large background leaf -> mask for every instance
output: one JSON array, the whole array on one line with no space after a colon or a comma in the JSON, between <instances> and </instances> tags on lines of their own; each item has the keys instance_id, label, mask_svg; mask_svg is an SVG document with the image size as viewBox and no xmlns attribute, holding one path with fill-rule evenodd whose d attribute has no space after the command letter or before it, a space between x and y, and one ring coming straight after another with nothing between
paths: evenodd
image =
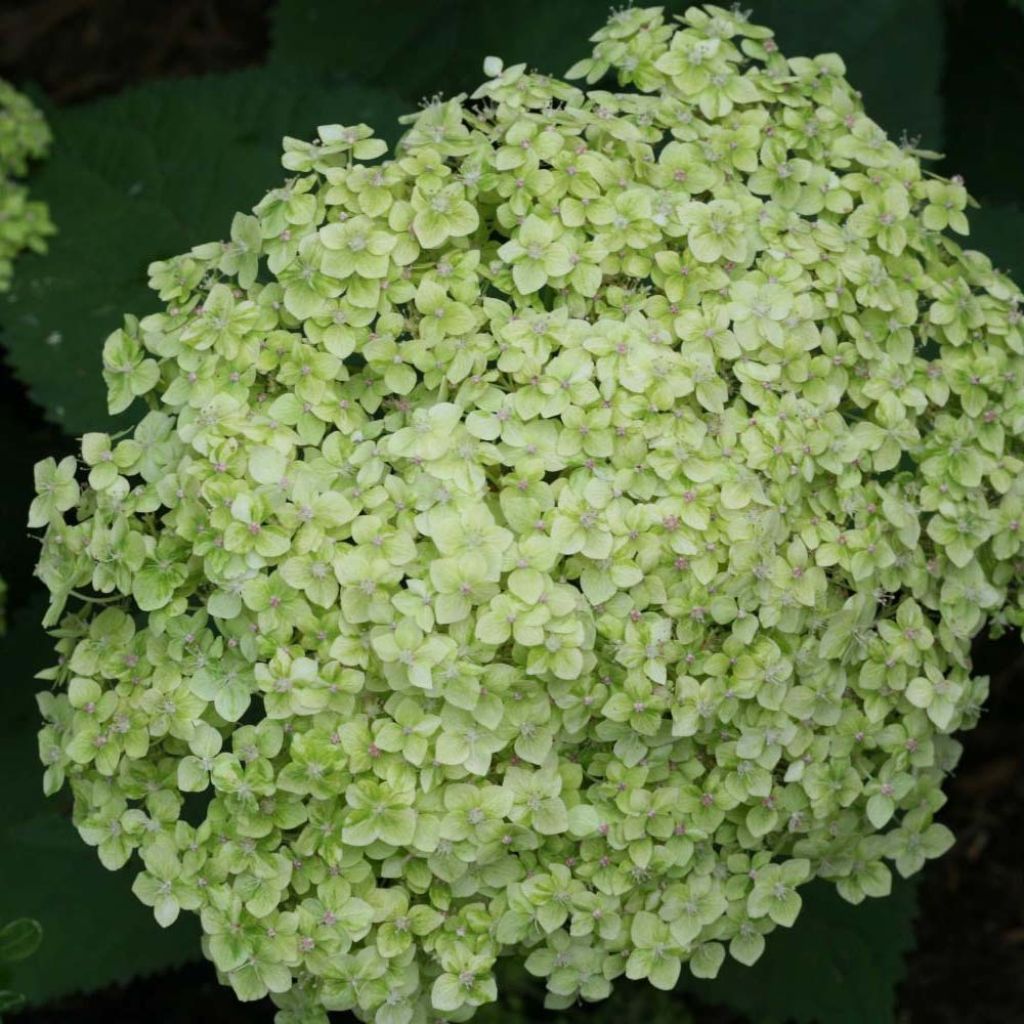
<instances>
[{"instance_id":1,"label":"large background leaf","mask_svg":"<svg viewBox=\"0 0 1024 1024\"><path fill-rule=\"evenodd\" d=\"M347 72L399 92L411 103L442 90L447 95L472 90L482 81L482 60L492 53L510 63L524 62L544 72L560 74L591 49L586 38L606 21L609 6L602 0L521 0L511 9L500 3L481 4L473 0L378 0L354 5L328 0L281 0L272 15L272 65L283 67L317 67L327 73ZM848 66L850 80L863 92L869 111L895 136L905 131L933 147L941 143L942 112L939 88L943 55L943 24L940 0L763 0L752 0L752 18L775 29L783 52L789 55L812 55L829 50L841 53ZM678 2L664 4L668 11L679 14L690 4Z\"/></svg>"},{"instance_id":2,"label":"large background leaf","mask_svg":"<svg viewBox=\"0 0 1024 1024\"><path fill-rule=\"evenodd\" d=\"M899 881L888 898L868 900L856 907L842 900L828 883L815 882L802 890L805 905L793 929L777 929L768 936L765 953L751 969L727 958L718 979L706 983L687 977L683 987L710 1003L721 1003L748 1015L759 1024L885 1024L894 1020L895 989L905 972L905 954L912 948L915 883Z\"/></svg>"},{"instance_id":3,"label":"large background leaf","mask_svg":"<svg viewBox=\"0 0 1024 1024\"><path fill-rule=\"evenodd\" d=\"M509 64L523 61L543 71L560 74L591 49L587 37L607 20L608 5L600 0L521 0L513 9L502 3L477 3L472 0L372 0L359 6L322 0L282 0L273 11L271 65L281 67L314 66L327 73L345 70L398 92L412 104L440 92L447 96L474 89L483 81L482 62L487 55L501 55Z\"/></svg>"}]
</instances>

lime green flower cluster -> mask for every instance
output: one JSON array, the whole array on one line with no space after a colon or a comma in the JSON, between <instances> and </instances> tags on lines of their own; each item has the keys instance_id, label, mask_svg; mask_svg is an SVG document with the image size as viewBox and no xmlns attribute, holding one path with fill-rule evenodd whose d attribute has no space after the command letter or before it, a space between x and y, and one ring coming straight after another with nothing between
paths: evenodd
<instances>
[{"instance_id":1,"label":"lime green flower cluster","mask_svg":"<svg viewBox=\"0 0 1024 1024\"><path fill-rule=\"evenodd\" d=\"M7 82L0 80L0 293L10 287L13 260L22 250L45 251L45 238L54 232L45 203L29 200L26 187L13 179L26 175L30 160L42 157L48 151L51 136L43 116L28 98L18 92Z\"/></svg>"},{"instance_id":2,"label":"lime green flower cluster","mask_svg":"<svg viewBox=\"0 0 1024 1024\"><path fill-rule=\"evenodd\" d=\"M127 321L103 349L113 412L146 395L150 409L130 436L85 435L80 458L40 463L30 525L46 530L38 573L49 589L60 660L41 699L46 789L72 784L78 830L112 870L139 854L135 891L165 926L184 909L201 915L205 953L244 1000L274 994L283 1024L315 1024L336 1008L380 1024L462 1021L495 996L495 958L513 953L546 982L552 1007L604 998L620 975L671 989L683 965L711 978L727 955L752 964L773 927L794 925L807 879L827 878L852 902L890 890L890 862L906 876L949 847L951 834L934 819L961 748L950 734L975 724L988 684L971 674L971 637L1021 622L1024 360L1019 290L978 252L964 252L944 231L966 232L964 185L931 175L866 116L837 56L789 59L738 13L704 6L668 22L658 7L617 12L572 75L595 82L614 70L622 91L588 90L488 59L486 85L415 114L393 160L365 126L323 126L315 143L285 139L286 182L232 222L231 237L150 268L166 312Z\"/></svg>"}]
</instances>

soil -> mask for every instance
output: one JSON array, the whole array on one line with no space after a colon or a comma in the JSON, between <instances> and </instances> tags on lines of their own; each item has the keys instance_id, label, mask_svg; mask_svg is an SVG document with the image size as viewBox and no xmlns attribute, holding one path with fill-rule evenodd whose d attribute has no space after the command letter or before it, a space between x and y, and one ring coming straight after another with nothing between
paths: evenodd
<instances>
[{"instance_id":1,"label":"soil","mask_svg":"<svg viewBox=\"0 0 1024 1024\"><path fill-rule=\"evenodd\" d=\"M1024 691L1024 655L1018 634L979 643L976 650L977 671L992 675L992 690L986 713L975 731L966 737L964 759L948 787L949 801L942 817L959 838L952 851L924 871L920 888L915 951L908 957L906 977L898 992L898 1024L1013 1024L1024 1021ZM35 82L57 103L77 102L152 78L187 75L261 64L268 48L267 0L4 0L0 7L0 75L20 85ZM112 1021L175 1024L217 1020L218 1024L270 1024L274 1011L267 1005L242 1005L216 981L208 964L198 963L18 1015L19 1024L87 1024ZM983 66L1005 68L1019 125L1024 108L1024 77L1018 57L1024 45L1024 23L1000 0L951 0L946 4L948 61L944 87L948 119L972 109L969 92ZM0 373L0 422L6 468L27 486L33 460L71 447L27 400L7 373ZM14 596L19 580L29 581L32 552L16 552L7 544L0 560ZM743 1020L720 1007L693 1006L695 1024L744 1024ZM0 513L6 521L23 513L15 506L24 489L12 486L0 498ZM1013 171L1020 200L1020 165ZM976 174L971 184L976 191L984 184ZM993 31L993 19L1009 31ZM979 65L977 53L984 52L987 65Z\"/></svg>"}]
</instances>

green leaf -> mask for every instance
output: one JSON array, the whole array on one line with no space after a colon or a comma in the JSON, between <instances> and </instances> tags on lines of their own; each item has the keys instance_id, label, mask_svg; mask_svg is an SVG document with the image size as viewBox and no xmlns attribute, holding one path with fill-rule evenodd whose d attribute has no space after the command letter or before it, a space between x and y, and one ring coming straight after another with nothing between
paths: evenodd
<instances>
[{"instance_id":1,"label":"green leaf","mask_svg":"<svg viewBox=\"0 0 1024 1024\"><path fill-rule=\"evenodd\" d=\"M11 922L0 928L0 963L10 963L24 959L31 955L39 947L42 936L42 931L37 921L25 917Z\"/></svg>"},{"instance_id":2,"label":"green leaf","mask_svg":"<svg viewBox=\"0 0 1024 1024\"><path fill-rule=\"evenodd\" d=\"M727 957L715 981L698 981L683 973L682 987L709 1003L721 1003L764 1024L883 1024L894 1021L895 990L905 971L904 956L912 946L916 888L913 882L896 881L890 897L867 900L856 907L842 900L830 885L819 881L800 889L804 907L792 928L778 928L768 936L764 953L751 968Z\"/></svg>"},{"instance_id":3,"label":"green leaf","mask_svg":"<svg viewBox=\"0 0 1024 1024\"><path fill-rule=\"evenodd\" d=\"M481 65L488 55L500 55L508 65L521 62L545 72L561 74L591 50L586 38L606 20L607 7L590 0L526 0L517 6L513 17L501 4L481 4L471 0L441 0L427 5L417 0L390 0L385 4L340 4L330 0L282 0L273 12L271 66L316 68L329 73L340 68L369 82L396 90L411 103L442 91L446 96L475 89L485 78Z\"/></svg>"},{"instance_id":4,"label":"green leaf","mask_svg":"<svg viewBox=\"0 0 1024 1024\"><path fill-rule=\"evenodd\" d=\"M69 820L66 795L46 799L41 786L42 771L36 748L36 733L39 723L33 694L46 686L32 676L50 660L51 643L37 624L43 615L40 602L34 602L13 619L12 628L0 644L0 655L6 671L5 712L0 725L0 775L4 781L4 817L0 832L0 921L29 917L40 923L46 939L36 954L11 966L9 986L36 1004L76 991L95 989L197 958L199 953L198 927L192 914L165 931L156 925L151 912L131 894L131 872L109 872L100 865L95 850L84 845Z\"/></svg>"},{"instance_id":5,"label":"green leaf","mask_svg":"<svg viewBox=\"0 0 1024 1024\"><path fill-rule=\"evenodd\" d=\"M384 137L397 135L396 120L406 106L387 92L336 79L330 83L296 72L260 69L217 76L155 83L87 104L48 111L56 140L52 155L33 180L33 195L48 203L59 230L45 255L28 254L20 261L11 292L0 300L0 324L12 367L51 418L73 434L109 425L105 386L100 377L102 344L127 313L144 314L161 308L158 299L147 287L147 264L188 251L194 244L228 237L234 213L286 179L279 160L282 136L312 137L319 123L367 121ZM130 412L117 421L130 421Z\"/></svg>"},{"instance_id":6,"label":"green leaf","mask_svg":"<svg viewBox=\"0 0 1024 1024\"><path fill-rule=\"evenodd\" d=\"M16 1010L23 1006L25 1001L24 997L20 994L7 989L0 989L0 1013Z\"/></svg>"}]
</instances>

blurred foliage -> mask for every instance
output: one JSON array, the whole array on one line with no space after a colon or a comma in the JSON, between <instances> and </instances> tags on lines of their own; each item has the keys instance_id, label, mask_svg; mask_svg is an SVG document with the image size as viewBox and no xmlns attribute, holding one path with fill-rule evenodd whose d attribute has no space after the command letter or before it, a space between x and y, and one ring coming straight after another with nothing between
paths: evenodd
<instances>
[{"instance_id":1,"label":"blurred foliage","mask_svg":"<svg viewBox=\"0 0 1024 1024\"><path fill-rule=\"evenodd\" d=\"M38 948L43 935L39 923L29 918L21 918L9 922L0 928L0 1014L17 1009L24 1004L24 996L10 988L10 965L27 958Z\"/></svg>"},{"instance_id":2,"label":"blurred foliage","mask_svg":"<svg viewBox=\"0 0 1024 1024\"><path fill-rule=\"evenodd\" d=\"M265 69L156 83L78 106L46 110L56 138L51 161L32 178L33 193L48 203L61 232L45 256L27 255L17 267L14 292L0 300L0 334L13 368L51 419L72 434L110 428L100 372L100 347L125 312L145 313L158 307L146 286L146 264L226 234L233 211L250 206L283 178L278 154L282 135L309 137L320 122L367 122L392 142L397 136L396 118L428 95L471 90L481 78L481 60L490 53L559 73L589 49L585 37L605 19L608 0L521 0L513 8L474 0L280 0L272 21L272 51ZM1014 130L1024 108L1024 74L1019 61L976 59L994 33L1024 38L1024 0L993 4L980 19L975 4L922 0L750 0L754 18L775 28L784 53L840 52L872 115L897 138L904 132L926 148L944 150L943 173L963 173L983 208L973 213L971 244L989 253L997 264L1024 278L1024 210L1020 206L1024 135ZM0 737L5 812L0 838L0 922L31 914L47 935L43 950L13 967L13 983L35 1003L128 978L197 956L197 938L185 922L163 932L129 892L129 878L106 872L78 838L60 801L43 799L36 750L35 671L48 660L38 606L30 605L14 615L13 628L0 644L8 687ZM884 1024L893 1020L893 991L912 941L913 885L902 884L889 899L851 908L826 889L811 886L798 927L777 933L754 969L731 964L716 982L685 981L684 988L708 1002L727 1004L761 1024ZM608 1003L572 1011L544 1012L529 978L512 972L501 1004L479 1014L481 1024L536 1020L559 1024L580 1020L627 1024L690 1024L685 1007L644 985L621 985ZM8 524L0 544L19 548L18 565L26 562L21 500L2 498ZM19 437L8 430L12 458L17 459ZM25 587L26 571L11 580Z\"/></svg>"}]
</instances>

